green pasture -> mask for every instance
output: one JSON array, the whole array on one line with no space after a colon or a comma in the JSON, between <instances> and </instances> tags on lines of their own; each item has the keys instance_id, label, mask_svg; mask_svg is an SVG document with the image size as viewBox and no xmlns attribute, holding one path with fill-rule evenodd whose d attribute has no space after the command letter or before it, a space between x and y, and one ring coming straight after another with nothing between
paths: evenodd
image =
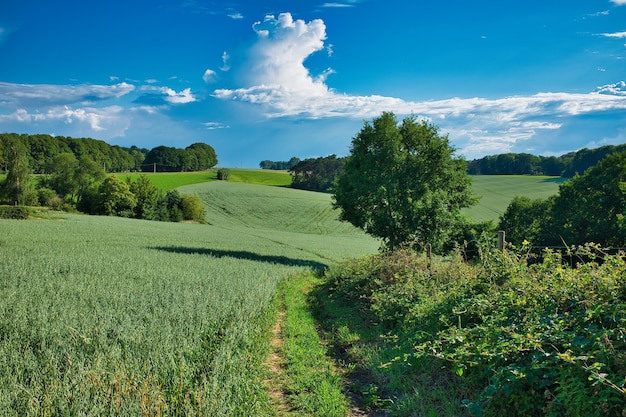
<instances>
[{"instance_id":1,"label":"green pasture","mask_svg":"<svg viewBox=\"0 0 626 417\"><path fill-rule=\"evenodd\" d=\"M181 193L195 192L207 203L207 224L166 223L108 217L50 213L47 219L22 221L0 220L0 358L0 407L6 415L268 415L269 400L262 384L262 360L268 347L259 341L268 326L266 312L279 284L284 278L311 268L323 268L348 257L377 252L378 242L337 220L328 195L281 188L216 181L182 187Z\"/></svg>"},{"instance_id":2,"label":"green pasture","mask_svg":"<svg viewBox=\"0 0 626 417\"><path fill-rule=\"evenodd\" d=\"M217 180L217 170L197 172L181 172L171 173L165 172L149 173L122 173L114 174L119 178L124 180L128 178L134 181L141 175L148 177L157 188L163 191L166 191L187 185L203 183ZM254 169L230 169L230 174L229 181L232 182L287 187L291 184L291 177L287 171L281 171Z\"/></svg>"},{"instance_id":3,"label":"green pasture","mask_svg":"<svg viewBox=\"0 0 626 417\"><path fill-rule=\"evenodd\" d=\"M160 173L119 173L114 175L123 180L130 178L133 182L140 176L147 176L157 188L163 191L171 190L185 185L203 183L216 180L216 173L213 171L202 171L200 172L184 172L168 173L164 172Z\"/></svg>"},{"instance_id":4,"label":"green pasture","mask_svg":"<svg viewBox=\"0 0 626 417\"><path fill-rule=\"evenodd\" d=\"M230 174L229 181L234 182L238 182L251 184L268 185L273 186L288 187L291 185L292 181L291 175L286 171L254 169L231 169Z\"/></svg>"},{"instance_id":5,"label":"green pasture","mask_svg":"<svg viewBox=\"0 0 626 417\"><path fill-rule=\"evenodd\" d=\"M477 175L472 177L472 187L475 193L480 199L477 205L462 211L467 215L474 220L478 221L489 220L497 221L499 216L502 215L511 201L516 196L525 196L531 198L545 198L557 194L559 185L567 179L559 177L537 176L509 175Z\"/></svg>"}]
</instances>

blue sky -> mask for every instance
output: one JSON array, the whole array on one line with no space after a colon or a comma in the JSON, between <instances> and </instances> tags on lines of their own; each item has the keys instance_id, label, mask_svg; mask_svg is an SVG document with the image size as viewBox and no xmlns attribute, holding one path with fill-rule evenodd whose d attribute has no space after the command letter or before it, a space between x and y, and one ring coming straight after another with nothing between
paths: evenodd
<instances>
[{"instance_id":1,"label":"blue sky","mask_svg":"<svg viewBox=\"0 0 626 417\"><path fill-rule=\"evenodd\" d=\"M363 125L384 111L394 111L400 119L412 114L435 123L462 155L469 159L506 152L527 152L539 155L558 155L585 147L626 143L626 0L511 0L441 1L327 0L277 1L157 0L144 1L2 0L0 4L0 132L35 133L102 139L112 144L150 148L163 145L183 148L197 141L214 146L222 167L258 167L260 161L348 154L350 142Z\"/></svg>"}]
</instances>

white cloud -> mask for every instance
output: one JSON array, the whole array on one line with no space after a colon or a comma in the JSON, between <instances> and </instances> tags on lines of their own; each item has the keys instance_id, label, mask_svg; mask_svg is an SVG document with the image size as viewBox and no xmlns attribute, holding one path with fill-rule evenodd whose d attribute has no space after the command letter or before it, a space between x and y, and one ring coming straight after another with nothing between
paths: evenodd
<instances>
[{"instance_id":1,"label":"white cloud","mask_svg":"<svg viewBox=\"0 0 626 417\"><path fill-rule=\"evenodd\" d=\"M621 81L616 83L602 86L596 88L595 92L602 94L609 94L622 96L626 96L626 82Z\"/></svg>"},{"instance_id":2,"label":"white cloud","mask_svg":"<svg viewBox=\"0 0 626 417\"><path fill-rule=\"evenodd\" d=\"M190 87L178 92L168 87L144 86L140 89L143 91L155 91L161 93L165 102L172 104L184 104L194 102L196 101L196 99L191 92Z\"/></svg>"},{"instance_id":3,"label":"white cloud","mask_svg":"<svg viewBox=\"0 0 626 417\"><path fill-rule=\"evenodd\" d=\"M263 22L257 22L252 26L258 38L250 53L249 60L245 66L246 80L250 86L262 86L299 94L303 92L315 96L327 93L328 89L322 81L314 79L304 65L304 60L312 54L323 49L326 37L325 26L322 20L318 19L306 23L302 20L293 20L290 13L282 13L276 18L271 15L266 16Z\"/></svg>"},{"instance_id":4,"label":"white cloud","mask_svg":"<svg viewBox=\"0 0 626 417\"><path fill-rule=\"evenodd\" d=\"M230 56L225 50L222 55L222 58L223 64L220 68L220 70L226 72L230 70L230 63L229 65Z\"/></svg>"},{"instance_id":5,"label":"white cloud","mask_svg":"<svg viewBox=\"0 0 626 417\"><path fill-rule=\"evenodd\" d=\"M80 108L72 108L69 106L54 106L43 112L31 112L22 108L17 109L14 113L6 115L0 115L0 124L11 122L16 122L27 124L46 125L50 131L56 130L48 126L53 126L56 122L60 122L65 125L77 125L73 131L83 132L83 135L89 135L85 132L97 133L101 134L106 132L106 136L110 137L123 136L130 124L130 120L122 106L112 106L101 108L94 108L90 107Z\"/></svg>"},{"instance_id":6,"label":"white cloud","mask_svg":"<svg viewBox=\"0 0 626 417\"><path fill-rule=\"evenodd\" d=\"M353 7L360 1L358 0L347 0L345 1L329 2L322 4L322 6L320 7L327 8L338 8Z\"/></svg>"},{"instance_id":7,"label":"white cloud","mask_svg":"<svg viewBox=\"0 0 626 417\"><path fill-rule=\"evenodd\" d=\"M206 123L202 123L205 127L208 130L212 130L229 128L230 126L217 122L204 122Z\"/></svg>"},{"instance_id":8,"label":"white cloud","mask_svg":"<svg viewBox=\"0 0 626 417\"><path fill-rule=\"evenodd\" d=\"M400 116L412 114L432 120L464 144L464 152L469 154L487 149L494 151L508 151L520 141L527 141L541 133L554 132L562 129L564 120L580 115L615 110L626 111L625 87L623 82L600 87L588 94L558 93L547 92L524 96L513 96L496 99L479 98L456 98L428 101L409 101L398 98L377 95L357 96L338 93L326 85L326 78L334 71L330 68L318 76L312 76L304 64L309 55L324 49L326 35L324 21L316 20L306 23L302 20L294 20L288 12L277 17L267 15L263 22L256 22L253 27L257 35L256 43L252 46L242 69L247 86L235 89L216 89L213 94L216 98L250 103L259 106L268 118L291 117L314 119L341 117L356 119L368 119L378 116L383 111L392 111Z\"/></svg>"},{"instance_id":9,"label":"white cloud","mask_svg":"<svg viewBox=\"0 0 626 417\"><path fill-rule=\"evenodd\" d=\"M626 38L626 31L624 32L606 33L602 33L601 35L606 37L613 38L621 39L622 38Z\"/></svg>"},{"instance_id":10,"label":"white cloud","mask_svg":"<svg viewBox=\"0 0 626 417\"><path fill-rule=\"evenodd\" d=\"M210 69L207 69L204 73L202 77L202 78L205 82L206 83L211 83L216 81L216 72Z\"/></svg>"},{"instance_id":11,"label":"white cloud","mask_svg":"<svg viewBox=\"0 0 626 417\"><path fill-rule=\"evenodd\" d=\"M242 14L239 12L230 12L232 13L228 13L227 16L235 20L239 20L244 18L243 14Z\"/></svg>"},{"instance_id":12,"label":"white cloud","mask_svg":"<svg viewBox=\"0 0 626 417\"><path fill-rule=\"evenodd\" d=\"M621 5L626 5L626 0L609 0L616 5L620 6Z\"/></svg>"},{"instance_id":13,"label":"white cloud","mask_svg":"<svg viewBox=\"0 0 626 417\"><path fill-rule=\"evenodd\" d=\"M119 98L135 90L135 86L124 82L108 86L87 84L75 85L26 84L17 84L0 82L0 103L4 102L19 107L26 107L30 105L43 105L87 103L115 98Z\"/></svg>"}]
</instances>

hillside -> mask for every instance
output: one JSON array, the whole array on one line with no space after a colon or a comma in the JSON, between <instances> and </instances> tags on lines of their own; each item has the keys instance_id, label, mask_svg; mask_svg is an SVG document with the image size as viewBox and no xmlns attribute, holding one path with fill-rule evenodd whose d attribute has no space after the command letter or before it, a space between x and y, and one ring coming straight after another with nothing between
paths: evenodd
<instances>
[{"instance_id":1,"label":"hillside","mask_svg":"<svg viewBox=\"0 0 626 417\"><path fill-rule=\"evenodd\" d=\"M268 308L280 283L287 277L312 269L325 268L348 257L377 252L378 242L336 220L328 209L329 196L280 188L233 183L212 182L189 186L181 191L198 193L209 205L206 224L171 223L62 213L43 213L37 220L0 220L0 247L3 253L0 263L0 356L0 409L11 415L169 415L175 411L187 415L269 415L270 402L260 382L266 373L262 365L267 353L267 335L274 319Z\"/></svg>"},{"instance_id":2,"label":"hillside","mask_svg":"<svg viewBox=\"0 0 626 417\"><path fill-rule=\"evenodd\" d=\"M474 220L478 221L489 220L497 221L499 216L502 215L511 201L516 196L525 196L531 198L546 198L551 196L557 194L559 185L568 179L557 177L535 176L522 175L472 175L472 187L474 192L480 198L478 203L474 206L463 211L467 215Z\"/></svg>"}]
</instances>

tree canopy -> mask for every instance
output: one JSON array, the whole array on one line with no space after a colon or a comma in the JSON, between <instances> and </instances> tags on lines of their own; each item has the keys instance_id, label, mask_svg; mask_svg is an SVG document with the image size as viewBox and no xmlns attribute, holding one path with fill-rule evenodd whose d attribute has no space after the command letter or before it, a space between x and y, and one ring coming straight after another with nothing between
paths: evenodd
<instances>
[{"instance_id":1,"label":"tree canopy","mask_svg":"<svg viewBox=\"0 0 626 417\"><path fill-rule=\"evenodd\" d=\"M596 165L586 170L583 175L578 175L559 186L558 195L543 200L518 197L513 200L500 218L499 227L507 232L507 240L517 245L526 240L535 245L581 245L587 243L595 243L605 247L626 245L626 151L610 154Z\"/></svg>"},{"instance_id":2,"label":"tree canopy","mask_svg":"<svg viewBox=\"0 0 626 417\"><path fill-rule=\"evenodd\" d=\"M340 210L340 218L364 230L369 234L381 238L389 250L404 246L412 246L419 249L430 243L436 249L442 248L455 227L462 222L460 210L476 202L470 189L471 179L466 173L466 161L454 155L455 150L449 143L447 135L441 135L435 125L409 116L399 125L394 114L385 112L371 123L365 121L364 128L353 138L350 154L347 158L343 173L338 178L334 194L334 206Z\"/></svg>"}]
</instances>

